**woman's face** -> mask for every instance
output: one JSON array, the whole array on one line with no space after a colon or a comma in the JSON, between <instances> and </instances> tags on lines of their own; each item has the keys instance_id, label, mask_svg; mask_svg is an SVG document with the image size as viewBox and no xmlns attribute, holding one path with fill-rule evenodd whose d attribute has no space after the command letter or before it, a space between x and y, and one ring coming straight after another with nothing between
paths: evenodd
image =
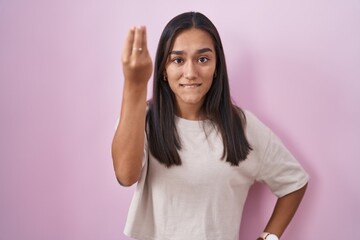
<instances>
[{"instance_id":1,"label":"woman's face","mask_svg":"<svg viewBox=\"0 0 360 240\"><path fill-rule=\"evenodd\" d=\"M169 85L176 97L178 111L182 112L188 109L196 109L199 111L204 103L205 97L212 84L216 66L216 54L213 41L210 35L205 31L193 28L179 34L174 41L173 48L171 49L166 67L166 73Z\"/></svg>"}]
</instances>

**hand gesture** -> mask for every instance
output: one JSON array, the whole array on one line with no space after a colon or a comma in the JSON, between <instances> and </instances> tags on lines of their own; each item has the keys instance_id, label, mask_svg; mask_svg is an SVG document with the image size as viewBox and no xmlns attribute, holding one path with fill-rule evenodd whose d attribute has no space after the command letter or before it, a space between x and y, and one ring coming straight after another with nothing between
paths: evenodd
<instances>
[{"instance_id":1,"label":"hand gesture","mask_svg":"<svg viewBox=\"0 0 360 240\"><path fill-rule=\"evenodd\" d=\"M140 27L134 27L129 30L123 50L122 55L122 62L125 81L128 81L128 83L133 83L136 85L143 87L144 85L146 86L152 72L152 61L147 48L147 44L146 29L144 25Z\"/></svg>"}]
</instances>

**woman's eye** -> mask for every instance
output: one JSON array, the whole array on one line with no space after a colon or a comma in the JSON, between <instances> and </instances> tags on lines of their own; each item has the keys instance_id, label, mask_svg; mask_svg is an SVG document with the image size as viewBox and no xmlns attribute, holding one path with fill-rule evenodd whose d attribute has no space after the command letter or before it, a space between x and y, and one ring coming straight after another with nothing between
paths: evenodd
<instances>
[{"instance_id":1,"label":"woman's eye","mask_svg":"<svg viewBox=\"0 0 360 240\"><path fill-rule=\"evenodd\" d=\"M176 58L171 61L175 63L175 64L179 64L183 62L184 61L180 58Z\"/></svg>"},{"instance_id":2,"label":"woman's eye","mask_svg":"<svg viewBox=\"0 0 360 240\"><path fill-rule=\"evenodd\" d=\"M201 57L197 60L201 63L206 63L209 59L206 57Z\"/></svg>"}]
</instances>

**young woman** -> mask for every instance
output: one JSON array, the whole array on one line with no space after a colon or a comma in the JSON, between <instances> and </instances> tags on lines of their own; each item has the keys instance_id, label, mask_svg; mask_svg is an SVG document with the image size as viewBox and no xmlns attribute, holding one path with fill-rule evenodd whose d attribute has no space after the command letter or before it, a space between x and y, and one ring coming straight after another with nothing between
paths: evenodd
<instances>
[{"instance_id":1,"label":"young woman","mask_svg":"<svg viewBox=\"0 0 360 240\"><path fill-rule=\"evenodd\" d=\"M294 215L306 189L308 175L275 135L250 112L242 110L231 102L224 52L220 37L215 27L207 17L200 13L189 12L178 15L167 24L160 38L155 61L153 91L152 99L147 103L147 84L152 72L152 62L147 49L145 26L130 29L125 44L122 57L124 76L123 98L119 124L114 137L112 147L113 162L117 179L122 186L129 186L137 182L137 187L129 211L125 230L125 234L136 239L173 240L239 240L239 230L242 212L249 188L256 181L264 182L278 198L272 216L259 239L276 240L281 236Z\"/></svg>"}]
</instances>

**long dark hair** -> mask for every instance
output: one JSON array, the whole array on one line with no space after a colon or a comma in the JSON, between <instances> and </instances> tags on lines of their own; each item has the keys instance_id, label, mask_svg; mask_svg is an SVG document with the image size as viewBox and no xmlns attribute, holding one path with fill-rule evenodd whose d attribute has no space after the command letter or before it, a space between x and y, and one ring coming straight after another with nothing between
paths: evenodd
<instances>
[{"instance_id":1,"label":"long dark hair","mask_svg":"<svg viewBox=\"0 0 360 240\"><path fill-rule=\"evenodd\" d=\"M233 104L231 99L228 80L224 51L219 34L216 28L208 18L202 14L197 12L188 12L179 15L172 19L166 26L163 31L159 41L155 60L155 64L153 84L153 94L152 98L149 102L149 109L147 115L149 145L152 155L161 163L169 167L173 165L181 165L181 160L178 152L181 148L181 144L175 123L176 99L167 81L163 81L167 60L175 39L179 33L192 28L200 29L205 31L212 37L216 53L216 68L215 77L211 86L206 96L203 106L203 110L209 119L218 129L222 137L224 148L222 159L226 157L226 161L234 165L238 166L240 161L245 160L251 149L244 132L246 121L244 112L238 107Z\"/></svg>"}]
</instances>

